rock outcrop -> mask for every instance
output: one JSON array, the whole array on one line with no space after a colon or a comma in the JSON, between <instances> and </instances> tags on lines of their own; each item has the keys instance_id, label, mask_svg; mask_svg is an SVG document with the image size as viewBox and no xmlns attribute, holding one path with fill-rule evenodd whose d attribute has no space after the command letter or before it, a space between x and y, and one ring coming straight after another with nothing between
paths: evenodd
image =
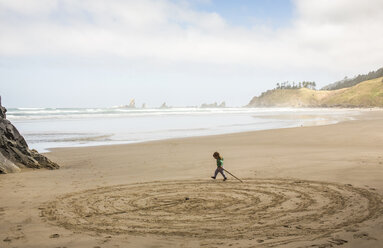
<instances>
[{"instance_id":1,"label":"rock outcrop","mask_svg":"<svg viewBox=\"0 0 383 248\"><path fill-rule=\"evenodd\" d=\"M0 99L0 173L11 173L20 171L20 168L37 168L58 169L59 165L53 162L33 149L29 149L28 145L23 137L16 128L10 121L6 119L6 109L1 104L1 96Z\"/></svg>"},{"instance_id":2,"label":"rock outcrop","mask_svg":"<svg viewBox=\"0 0 383 248\"><path fill-rule=\"evenodd\" d=\"M167 106L166 102L165 101L159 108L162 109L167 109L171 107Z\"/></svg>"},{"instance_id":3,"label":"rock outcrop","mask_svg":"<svg viewBox=\"0 0 383 248\"><path fill-rule=\"evenodd\" d=\"M226 104L224 100L221 104L219 104L216 102L215 102L211 104L203 103L200 108L225 108L226 106Z\"/></svg>"}]
</instances>

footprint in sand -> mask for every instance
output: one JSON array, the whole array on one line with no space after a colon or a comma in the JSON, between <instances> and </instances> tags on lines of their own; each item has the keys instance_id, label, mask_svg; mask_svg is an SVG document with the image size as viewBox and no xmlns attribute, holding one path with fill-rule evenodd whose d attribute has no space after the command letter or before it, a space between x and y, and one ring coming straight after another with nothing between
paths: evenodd
<instances>
[{"instance_id":1,"label":"footprint in sand","mask_svg":"<svg viewBox=\"0 0 383 248\"><path fill-rule=\"evenodd\" d=\"M23 231L22 230L23 225L19 224L18 225L11 227L8 233L7 232L7 236L4 240L3 238L3 242L9 243L15 240L25 239L25 235Z\"/></svg>"},{"instance_id":2,"label":"footprint in sand","mask_svg":"<svg viewBox=\"0 0 383 248\"><path fill-rule=\"evenodd\" d=\"M348 243L348 241L346 240L335 238L331 238L333 239L329 240L329 243L337 245L342 245Z\"/></svg>"},{"instance_id":3,"label":"footprint in sand","mask_svg":"<svg viewBox=\"0 0 383 248\"><path fill-rule=\"evenodd\" d=\"M60 236L60 235L56 233L57 234L52 234L48 237L51 238L59 238Z\"/></svg>"},{"instance_id":4,"label":"footprint in sand","mask_svg":"<svg viewBox=\"0 0 383 248\"><path fill-rule=\"evenodd\" d=\"M353 235L354 239L358 239L371 240L376 240L376 238L369 236L370 235L366 232L359 232L361 233L357 233Z\"/></svg>"}]
</instances>

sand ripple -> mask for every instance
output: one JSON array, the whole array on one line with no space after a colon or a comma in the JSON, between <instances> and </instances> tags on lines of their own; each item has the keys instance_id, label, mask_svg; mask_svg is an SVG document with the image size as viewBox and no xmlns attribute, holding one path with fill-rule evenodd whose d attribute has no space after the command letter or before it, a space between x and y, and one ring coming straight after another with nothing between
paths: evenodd
<instances>
[{"instance_id":1,"label":"sand ripple","mask_svg":"<svg viewBox=\"0 0 383 248\"><path fill-rule=\"evenodd\" d=\"M204 240L214 239L237 240L241 239L255 240L271 246L304 240L313 240L328 236L332 233L376 217L382 213L382 199L377 193L347 185L298 180L264 179L248 179L245 183L198 180L153 182L147 183L123 185L101 188L65 195L45 205L42 214L55 223L69 229L79 231L88 231L100 233L146 235L177 236L193 237Z\"/></svg>"}]
</instances>

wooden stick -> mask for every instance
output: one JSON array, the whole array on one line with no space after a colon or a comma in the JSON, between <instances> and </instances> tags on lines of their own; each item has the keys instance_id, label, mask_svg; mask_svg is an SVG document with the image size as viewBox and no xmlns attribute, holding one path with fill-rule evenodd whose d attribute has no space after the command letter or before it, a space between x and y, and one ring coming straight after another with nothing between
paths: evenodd
<instances>
[{"instance_id":1,"label":"wooden stick","mask_svg":"<svg viewBox=\"0 0 383 248\"><path fill-rule=\"evenodd\" d=\"M238 178L228 171L226 169L222 168L222 169L232 176L238 180L243 183L243 181L242 180Z\"/></svg>"}]
</instances>

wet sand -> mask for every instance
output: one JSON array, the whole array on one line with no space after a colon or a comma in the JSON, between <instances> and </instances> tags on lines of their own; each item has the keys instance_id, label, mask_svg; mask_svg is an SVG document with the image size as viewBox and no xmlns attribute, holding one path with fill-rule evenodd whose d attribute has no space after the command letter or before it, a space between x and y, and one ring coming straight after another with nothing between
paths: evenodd
<instances>
[{"instance_id":1,"label":"wet sand","mask_svg":"<svg viewBox=\"0 0 383 248\"><path fill-rule=\"evenodd\" d=\"M359 120L324 126L304 127L160 141L126 145L55 149L47 155L63 167L58 171L26 170L18 174L0 175L0 247L221 247L383 247L383 111L372 111ZM244 180L242 184L231 177L224 183L219 176L215 181L210 178L215 168L215 162L211 156L216 149L224 156L226 169Z\"/></svg>"}]
</instances>

